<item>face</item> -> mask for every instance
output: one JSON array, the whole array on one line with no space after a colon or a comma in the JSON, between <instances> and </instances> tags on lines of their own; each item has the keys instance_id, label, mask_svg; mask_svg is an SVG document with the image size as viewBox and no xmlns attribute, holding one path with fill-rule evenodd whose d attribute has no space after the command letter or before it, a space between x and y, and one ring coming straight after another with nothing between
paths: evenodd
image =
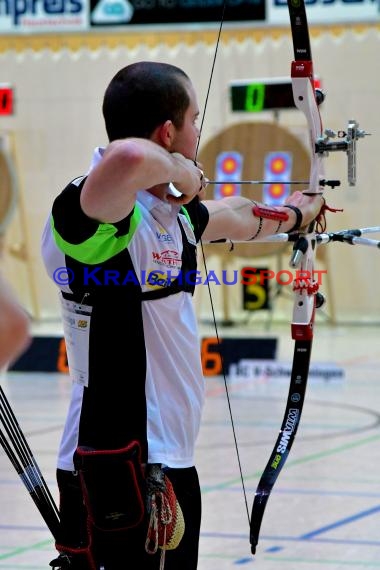
<instances>
[{"instance_id":1,"label":"face","mask_svg":"<svg viewBox=\"0 0 380 570\"><path fill-rule=\"evenodd\" d=\"M197 122L199 118L199 111L196 94L194 88L190 82L187 82L187 87L190 103L186 111L181 129L176 129L171 148L171 152L178 152L187 158L194 160L195 159L200 131Z\"/></svg>"}]
</instances>

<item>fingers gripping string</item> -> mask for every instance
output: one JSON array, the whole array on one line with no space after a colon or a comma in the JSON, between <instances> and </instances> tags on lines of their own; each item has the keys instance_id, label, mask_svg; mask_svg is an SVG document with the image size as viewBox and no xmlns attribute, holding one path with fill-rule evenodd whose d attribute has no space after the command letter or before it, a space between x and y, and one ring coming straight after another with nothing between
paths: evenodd
<instances>
[{"instance_id":1,"label":"fingers gripping string","mask_svg":"<svg viewBox=\"0 0 380 570\"><path fill-rule=\"evenodd\" d=\"M199 169L200 173L200 180L201 184L199 189L198 192L200 192L207 186L208 182L204 175L204 171L201 169ZM193 161L195 166L198 167L198 164L196 160Z\"/></svg>"}]
</instances>

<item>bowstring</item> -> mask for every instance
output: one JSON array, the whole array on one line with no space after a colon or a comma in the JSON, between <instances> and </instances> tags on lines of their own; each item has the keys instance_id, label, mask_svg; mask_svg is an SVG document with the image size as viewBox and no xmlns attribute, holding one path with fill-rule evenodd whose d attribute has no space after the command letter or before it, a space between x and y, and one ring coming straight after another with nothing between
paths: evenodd
<instances>
[{"instance_id":1,"label":"bowstring","mask_svg":"<svg viewBox=\"0 0 380 570\"><path fill-rule=\"evenodd\" d=\"M230 396L228 387L223 355L221 348L221 343L216 318L214 304L211 291L210 283L207 279L207 284L212 316L221 362L222 373L227 402L236 454L241 483L242 487L245 506L249 526L250 524L250 518L247 494L245 486L241 460L235 426L233 416ZM199 135L195 155L195 162L197 159L201 137L203 129L211 88L216 63L216 59L220 43L226 8L227 0L223 0L222 14L219 26L208 85L206 95L199 131ZM203 243L201 236L199 242L201 249L203 263L206 276L208 275L208 271Z\"/></svg>"}]
</instances>

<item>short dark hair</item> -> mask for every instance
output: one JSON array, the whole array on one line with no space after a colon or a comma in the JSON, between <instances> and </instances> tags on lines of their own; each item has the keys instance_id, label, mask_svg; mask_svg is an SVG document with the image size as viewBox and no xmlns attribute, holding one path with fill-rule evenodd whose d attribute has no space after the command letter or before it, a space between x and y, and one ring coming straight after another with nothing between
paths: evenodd
<instances>
[{"instance_id":1,"label":"short dark hair","mask_svg":"<svg viewBox=\"0 0 380 570\"><path fill-rule=\"evenodd\" d=\"M173 65L164 63L144 61L128 65L117 72L109 84L105 92L102 109L109 141L126 138L130 136L135 137L150 138L155 129L167 120L171 120L177 128L181 128L184 119L184 115L190 103L186 83L190 81L189 78L183 70Z\"/></svg>"}]
</instances>

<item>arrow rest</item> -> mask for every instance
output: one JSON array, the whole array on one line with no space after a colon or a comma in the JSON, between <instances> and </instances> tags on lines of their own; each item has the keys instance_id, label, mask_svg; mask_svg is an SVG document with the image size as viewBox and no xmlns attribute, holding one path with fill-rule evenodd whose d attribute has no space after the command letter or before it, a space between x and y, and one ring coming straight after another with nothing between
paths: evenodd
<instances>
[{"instance_id":1,"label":"arrow rest","mask_svg":"<svg viewBox=\"0 0 380 570\"><path fill-rule=\"evenodd\" d=\"M333 189L336 187L338 187L341 185L341 181L339 180L327 180L323 179L319 181L319 185L323 187L328 186Z\"/></svg>"}]
</instances>

